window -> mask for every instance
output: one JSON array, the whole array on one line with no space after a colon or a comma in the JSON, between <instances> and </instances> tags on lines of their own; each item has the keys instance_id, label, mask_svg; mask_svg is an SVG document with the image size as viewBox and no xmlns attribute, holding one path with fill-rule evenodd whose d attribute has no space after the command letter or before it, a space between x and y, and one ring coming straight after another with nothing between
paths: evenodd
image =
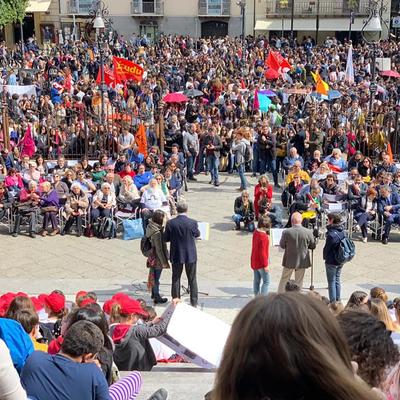
<instances>
[{"instance_id":1,"label":"window","mask_svg":"<svg viewBox=\"0 0 400 400\"><path fill-rule=\"evenodd\" d=\"M207 3L207 14L210 15L222 15L222 0L208 0Z\"/></svg>"}]
</instances>

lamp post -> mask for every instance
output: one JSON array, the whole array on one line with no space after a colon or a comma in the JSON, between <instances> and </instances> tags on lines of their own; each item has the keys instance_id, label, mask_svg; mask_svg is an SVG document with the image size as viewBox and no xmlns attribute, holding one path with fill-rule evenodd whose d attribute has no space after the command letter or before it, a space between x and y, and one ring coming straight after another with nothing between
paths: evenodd
<instances>
[{"instance_id":1,"label":"lamp post","mask_svg":"<svg viewBox=\"0 0 400 400\"><path fill-rule=\"evenodd\" d=\"M290 27L291 33L291 39L292 45L294 48L294 0L291 0L291 23Z\"/></svg>"},{"instance_id":2,"label":"lamp post","mask_svg":"<svg viewBox=\"0 0 400 400\"><path fill-rule=\"evenodd\" d=\"M368 116L369 134L373 133L372 132L373 114L372 106L373 108L373 100L377 91L376 74L376 66L377 48L378 42L380 38L382 30L381 18L383 10L379 10L379 0L370 0L368 10L368 17L364 22L363 26L361 30L362 37L366 44L372 47L371 56L371 82L369 88L370 93L369 96L369 105ZM367 32L378 34L378 41L373 39L369 40L367 36Z\"/></svg>"},{"instance_id":3,"label":"lamp post","mask_svg":"<svg viewBox=\"0 0 400 400\"><path fill-rule=\"evenodd\" d=\"M241 28L242 48L242 63L244 66L245 58L246 45L245 36L245 16L246 4L246 0L241 0L237 2L237 4L241 10Z\"/></svg>"},{"instance_id":4,"label":"lamp post","mask_svg":"<svg viewBox=\"0 0 400 400\"><path fill-rule=\"evenodd\" d=\"M350 43L352 30L352 25L353 25L355 21L354 18L354 11L352 10L350 11L349 26L349 33L348 40Z\"/></svg>"},{"instance_id":5,"label":"lamp post","mask_svg":"<svg viewBox=\"0 0 400 400\"><path fill-rule=\"evenodd\" d=\"M92 17L91 26L96 32L96 40L99 53L100 69L100 80L101 108L100 123L102 124L106 121L105 104L104 95L107 90L107 87L105 83L104 58L105 54L105 46L108 42L108 33L106 32L106 28L110 28L111 24L108 18L109 13L107 8L102 0L95 0L89 13Z\"/></svg>"}]
</instances>

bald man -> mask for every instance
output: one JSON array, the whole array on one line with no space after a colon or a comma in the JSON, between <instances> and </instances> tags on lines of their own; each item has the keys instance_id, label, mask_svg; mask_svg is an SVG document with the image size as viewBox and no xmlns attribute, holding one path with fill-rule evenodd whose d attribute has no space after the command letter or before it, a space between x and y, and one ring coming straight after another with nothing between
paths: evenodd
<instances>
[{"instance_id":1,"label":"bald man","mask_svg":"<svg viewBox=\"0 0 400 400\"><path fill-rule=\"evenodd\" d=\"M295 272L295 283L302 289L305 270L311 266L311 260L309 252L310 249L315 249L316 245L316 242L312 231L302 226L302 215L297 212L292 214L291 219L292 227L284 230L280 242L280 247L285 250L282 262L283 269L282 274L278 288L278 293L284 292L286 284L291 278L293 271Z\"/></svg>"}]
</instances>

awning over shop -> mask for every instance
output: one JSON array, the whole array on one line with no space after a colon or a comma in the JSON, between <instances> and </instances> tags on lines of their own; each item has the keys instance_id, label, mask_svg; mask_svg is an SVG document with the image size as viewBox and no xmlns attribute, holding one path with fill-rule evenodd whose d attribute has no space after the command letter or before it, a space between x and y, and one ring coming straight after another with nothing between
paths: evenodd
<instances>
[{"instance_id":1,"label":"awning over shop","mask_svg":"<svg viewBox=\"0 0 400 400\"><path fill-rule=\"evenodd\" d=\"M263 20L257 20L256 23L254 30L257 31L265 31L269 30L269 28L273 23L273 21Z\"/></svg>"},{"instance_id":2,"label":"awning over shop","mask_svg":"<svg viewBox=\"0 0 400 400\"><path fill-rule=\"evenodd\" d=\"M51 1L52 0L30 0L29 3L28 8L27 6L26 12L47 12L49 8Z\"/></svg>"}]
</instances>

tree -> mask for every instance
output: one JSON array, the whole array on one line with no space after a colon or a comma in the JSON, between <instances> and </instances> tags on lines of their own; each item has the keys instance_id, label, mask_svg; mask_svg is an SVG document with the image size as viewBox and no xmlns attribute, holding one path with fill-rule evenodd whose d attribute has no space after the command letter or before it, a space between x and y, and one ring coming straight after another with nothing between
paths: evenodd
<instances>
[{"instance_id":1,"label":"tree","mask_svg":"<svg viewBox=\"0 0 400 400\"><path fill-rule=\"evenodd\" d=\"M29 0L0 0L0 26L3 26L7 24L23 20L25 16L27 5L28 7Z\"/></svg>"}]
</instances>

